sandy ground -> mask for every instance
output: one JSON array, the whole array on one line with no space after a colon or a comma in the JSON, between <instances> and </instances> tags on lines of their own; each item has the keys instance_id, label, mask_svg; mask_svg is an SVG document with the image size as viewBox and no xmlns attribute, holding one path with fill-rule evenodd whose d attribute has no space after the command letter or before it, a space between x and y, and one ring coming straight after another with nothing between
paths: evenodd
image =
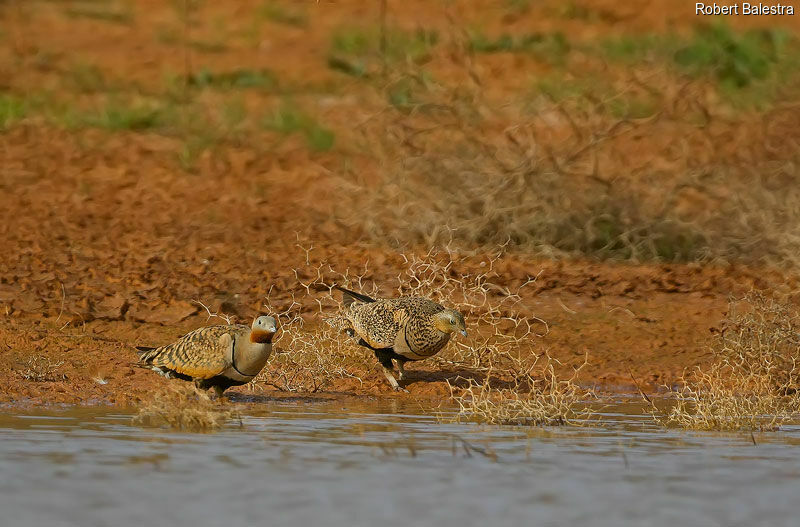
<instances>
[{"instance_id":1,"label":"sandy ground","mask_svg":"<svg viewBox=\"0 0 800 527\"><path fill-rule=\"evenodd\" d=\"M68 131L31 120L0 134L0 403L130 404L168 381L132 366L134 345L164 343L209 321L194 299L245 322L264 310L264 297L286 302L299 289L293 270L304 266L307 248L313 246L312 257L343 272L370 262L367 279L380 285L399 275L405 263L395 250L374 246L332 214L336 195L325 176L341 166L335 152L311 154L291 144L264 154L229 145L199 159L196 173L181 172L175 162L176 139L155 134L92 130ZM796 284L777 271L736 266L703 266L695 264L646 265L548 260L511 252L498 261L496 282L512 288L539 274L522 305L523 315L540 317L550 330L530 348L569 363L589 357L580 382L608 391L632 390L632 376L651 391L674 383L685 369L707 363L713 330L724 318L729 298L755 287L796 289ZM0 74L17 91L54 82L61 66L78 57L147 87L169 69L180 71L184 64L180 53L152 36L159 26L175 25L172 14L157 2L136 2L136 23L128 26L68 17L50 3L40 11L3 4L5 50L0 52ZM325 61L324 47L332 27L358 16L374 16L361 2L342 2L326 16L312 16L313 32L281 27L246 54L237 48L194 59L211 68L229 63L232 56L307 80L332 74L307 64ZM553 2L534 7L537 16L520 19L487 16L488 23L511 29L537 19L537 31L553 24L575 36L676 27L694 22L687 9L664 10L661 2L620 3L599 1L591 3L602 16L591 21L557 19ZM425 362L414 364L408 394L391 392L376 364L370 362L363 384L342 378L319 396L442 397L448 393L445 381L459 372L440 371ZM392 16L409 26L422 19L444 26L448 23L441 11L431 14L430 2L408 2L392 8ZM479 20L494 9L487 1L462 12L466 22ZM282 395L271 386L233 389L234 393ZM213 33L213 5L198 24L198 33ZM253 6L240 1L226 15L231 19ZM797 28L800 17L773 22ZM293 51L266 56L262 51L275 48ZM36 62L47 53L57 66ZM734 24L760 24L756 18Z\"/></svg>"}]
</instances>

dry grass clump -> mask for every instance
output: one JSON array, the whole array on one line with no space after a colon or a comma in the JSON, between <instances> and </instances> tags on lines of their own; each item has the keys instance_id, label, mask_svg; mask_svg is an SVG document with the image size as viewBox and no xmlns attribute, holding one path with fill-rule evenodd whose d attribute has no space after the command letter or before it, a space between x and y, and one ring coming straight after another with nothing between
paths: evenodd
<instances>
[{"instance_id":1,"label":"dry grass clump","mask_svg":"<svg viewBox=\"0 0 800 527\"><path fill-rule=\"evenodd\" d=\"M715 353L725 364L750 376L769 380L772 384L771 389L781 393L792 394L796 393L800 387L800 371L797 366L800 361L800 314L795 306L790 303L757 291L752 291L739 301L731 302L728 316L719 335L718 343ZM764 389L770 389L768 384Z\"/></svg>"},{"instance_id":2,"label":"dry grass clump","mask_svg":"<svg viewBox=\"0 0 800 527\"><path fill-rule=\"evenodd\" d=\"M150 399L143 402L137 414L131 419L135 425L155 427L162 427L188 431L210 431L221 428L231 421L238 420L241 425L241 418L239 412L226 401L218 400L213 400L204 392L196 390L192 385L169 385L166 389L154 394Z\"/></svg>"},{"instance_id":3,"label":"dry grass clump","mask_svg":"<svg viewBox=\"0 0 800 527\"><path fill-rule=\"evenodd\" d=\"M771 379L723 364L715 364L707 371L697 370L688 378L684 377L682 388L675 393L675 406L666 414L656 415L656 420L664 425L697 430L730 431L769 431L776 430L783 424L791 420L797 408L797 402L777 392Z\"/></svg>"},{"instance_id":4,"label":"dry grass clump","mask_svg":"<svg viewBox=\"0 0 800 527\"><path fill-rule=\"evenodd\" d=\"M17 372L24 380L35 382L54 382L66 380L67 378L66 374L59 371L60 367L65 363L62 361L52 361L49 357L41 356L30 356L26 363L25 369Z\"/></svg>"},{"instance_id":5,"label":"dry grass clump","mask_svg":"<svg viewBox=\"0 0 800 527\"><path fill-rule=\"evenodd\" d=\"M731 303L728 319L719 333L713 349L718 361L706 371L699 369L684 379L683 386L675 394L676 404L667 414L655 416L662 424L702 430L776 430L783 424L795 418L800 406L800 395L798 391L798 360L800 356L800 316L795 306L758 292L751 292L742 299Z\"/></svg>"},{"instance_id":6,"label":"dry grass clump","mask_svg":"<svg viewBox=\"0 0 800 527\"><path fill-rule=\"evenodd\" d=\"M459 405L458 412L453 419L458 422L470 422L507 425L544 426L577 424L593 416L593 410L585 404L586 399L592 396L591 392L581 387L576 381L578 373L586 361L574 370L569 378L558 378L554 365L559 363L545 353L541 355L529 355L525 358L511 358L512 365L503 372L490 367L483 378L477 380L473 378L459 379L467 382L466 387L460 387L448 381L452 399Z\"/></svg>"}]
</instances>

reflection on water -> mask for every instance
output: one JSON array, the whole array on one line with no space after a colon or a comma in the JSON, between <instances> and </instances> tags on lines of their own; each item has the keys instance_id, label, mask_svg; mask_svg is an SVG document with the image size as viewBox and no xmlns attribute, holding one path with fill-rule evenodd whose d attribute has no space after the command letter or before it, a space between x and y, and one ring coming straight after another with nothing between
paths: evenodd
<instances>
[{"instance_id":1,"label":"reflection on water","mask_svg":"<svg viewBox=\"0 0 800 527\"><path fill-rule=\"evenodd\" d=\"M601 428L521 429L440 424L431 416L419 415L418 408L390 402L355 405L348 403L273 402L249 408L243 425L212 434L178 433L130 426L130 416L96 408L34 414L0 414L0 524L11 526L237 525L356 526L433 525L652 526L798 526L794 501L800 494L800 427L773 434L741 435L702 434L659 430L632 404L613 406Z\"/></svg>"}]
</instances>

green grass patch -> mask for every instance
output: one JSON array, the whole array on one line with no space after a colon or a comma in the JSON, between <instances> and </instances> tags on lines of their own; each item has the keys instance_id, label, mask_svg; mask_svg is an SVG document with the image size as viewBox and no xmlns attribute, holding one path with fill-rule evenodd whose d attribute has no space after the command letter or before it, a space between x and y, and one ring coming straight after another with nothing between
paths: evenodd
<instances>
[{"instance_id":1,"label":"green grass patch","mask_svg":"<svg viewBox=\"0 0 800 527\"><path fill-rule=\"evenodd\" d=\"M505 0L505 8L510 14L515 15L521 15L528 12L530 8L531 0Z\"/></svg>"},{"instance_id":2,"label":"green grass patch","mask_svg":"<svg viewBox=\"0 0 800 527\"><path fill-rule=\"evenodd\" d=\"M101 105L95 108L79 109L70 108L60 116L60 122L69 128L98 128L113 131L142 131L155 129L163 125L170 120L164 106L155 102L145 101L129 100L113 97L108 99Z\"/></svg>"},{"instance_id":3,"label":"green grass patch","mask_svg":"<svg viewBox=\"0 0 800 527\"><path fill-rule=\"evenodd\" d=\"M0 93L0 131L3 131L7 129L17 121L25 117L28 110L26 102L22 99L10 94L4 94Z\"/></svg>"},{"instance_id":4,"label":"green grass patch","mask_svg":"<svg viewBox=\"0 0 800 527\"><path fill-rule=\"evenodd\" d=\"M673 35L665 35L645 34L643 35L625 35L613 38L601 40L597 46L591 46L597 49L609 60L626 63L635 63L658 58L663 60L678 37Z\"/></svg>"},{"instance_id":5,"label":"green grass patch","mask_svg":"<svg viewBox=\"0 0 800 527\"><path fill-rule=\"evenodd\" d=\"M264 128L286 135L301 134L305 139L310 149L317 152L330 150L335 144L335 135L333 131L323 126L313 117L307 114L289 101L283 101L278 108L264 119L263 124Z\"/></svg>"},{"instance_id":6,"label":"green grass patch","mask_svg":"<svg viewBox=\"0 0 800 527\"><path fill-rule=\"evenodd\" d=\"M304 12L297 10L294 6L290 8L285 7L273 1L266 1L258 8L258 16L266 20L285 25L302 28L307 26L308 22L308 17Z\"/></svg>"},{"instance_id":7,"label":"green grass patch","mask_svg":"<svg viewBox=\"0 0 800 527\"><path fill-rule=\"evenodd\" d=\"M597 12L583 5L571 0L569 0L562 3L557 9L557 14L562 18L573 20L596 21L599 17Z\"/></svg>"},{"instance_id":8,"label":"green grass patch","mask_svg":"<svg viewBox=\"0 0 800 527\"><path fill-rule=\"evenodd\" d=\"M734 106L763 106L772 101L779 92L781 87L797 81L800 70L800 46L798 40L782 29L762 29L743 31L735 31L722 21L709 25L698 26L691 35L663 34L629 35L602 41L592 49L599 49L606 58L627 64L660 63L696 78L708 78L715 83L720 93Z\"/></svg>"},{"instance_id":9,"label":"green grass patch","mask_svg":"<svg viewBox=\"0 0 800 527\"><path fill-rule=\"evenodd\" d=\"M571 45L563 34L559 32L551 33L533 33L525 35L514 35L505 33L493 38L479 32L471 32L469 38L469 47L475 53L498 53L502 52L517 53L530 53L554 65L562 65L571 49Z\"/></svg>"},{"instance_id":10,"label":"green grass patch","mask_svg":"<svg viewBox=\"0 0 800 527\"><path fill-rule=\"evenodd\" d=\"M80 18L89 19L124 25L132 25L134 18L134 12L132 6L126 2L124 3L115 3L109 4L98 2L86 2L85 0L73 3L63 11L65 15L71 18Z\"/></svg>"},{"instance_id":11,"label":"green grass patch","mask_svg":"<svg viewBox=\"0 0 800 527\"><path fill-rule=\"evenodd\" d=\"M406 75L394 80L387 85L385 91L388 102L400 111L407 112L414 108L419 108L424 102L423 94L428 91L433 83L431 75L424 70L420 70L417 74L411 75Z\"/></svg>"},{"instance_id":12,"label":"green grass patch","mask_svg":"<svg viewBox=\"0 0 800 527\"><path fill-rule=\"evenodd\" d=\"M382 65L383 59L388 63L395 63L407 61L419 64L424 62L430 57L430 52L438 43L438 33L422 28L412 31L406 31L396 28L387 28L385 38L385 57L381 57L381 40L379 31L375 29L353 28L341 28L333 34L328 63L330 68L355 77L365 77L377 71Z\"/></svg>"},{"instance_id":13,"label":"green grass patch","mask_svg":"<svg viewBox=\"0 0 800 527\"><path fill-rule=\"evenodd\" d=\"M736 34L729 26L719 23L710 26L698 28L690 41L675 51L673 58L678 65L695 75L712 74L723 85L729 88L743 88L756 81L765 79L786 54L789 36L785 31L776 29L754 30Z\"/></svg>"},{"instance_id":14,"label":"green grass patch","mask_svg":"<svg viewBox=\"0 0 800 527\"><path fill-rule=\"evenodd\" d=\"M267 90L275 90L278 86L277 76L272 71L265 69L238 69L226 72L215 72L205 69L203 69L189 76L189 85L205 88L226 89L238 89L255 88Z\"/></svg>"}]
</instances>

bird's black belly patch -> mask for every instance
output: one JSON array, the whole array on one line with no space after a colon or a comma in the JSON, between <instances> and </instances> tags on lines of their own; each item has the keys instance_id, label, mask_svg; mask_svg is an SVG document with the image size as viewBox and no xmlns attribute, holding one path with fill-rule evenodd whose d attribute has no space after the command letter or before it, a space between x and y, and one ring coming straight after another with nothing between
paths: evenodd
<instances>
[{"instance_id":1,"label":"bird's black belly patch","mask_svg":"<svg viewBox=\"0 0 800 527\"><path fill-rule=\"evenodd\" d=\"M231 379L221 375L217 375L208 379L199 380L197 384L198 388L205 390L217 386L226 391L230 387L243 385L250 381L239 381Z\"/></svg>"}]
</instances>

